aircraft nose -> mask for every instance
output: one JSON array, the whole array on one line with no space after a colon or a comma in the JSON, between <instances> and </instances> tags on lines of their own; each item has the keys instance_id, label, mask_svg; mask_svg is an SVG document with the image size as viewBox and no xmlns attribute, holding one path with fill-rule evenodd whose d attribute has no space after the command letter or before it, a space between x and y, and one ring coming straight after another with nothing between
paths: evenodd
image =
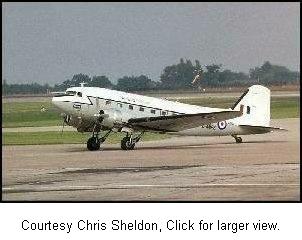
<instances>
[{"instance_id":1,"label":"aircraft nose","mask_svg":"<svg viewBox=\"0 0 302 240\"><path fill-rule=\"evenodd\" d=\"M52 103L56 108L61 109L62 109L62 102L59 97L53 97L52 99Z\"/></svg>"}]
</instances>

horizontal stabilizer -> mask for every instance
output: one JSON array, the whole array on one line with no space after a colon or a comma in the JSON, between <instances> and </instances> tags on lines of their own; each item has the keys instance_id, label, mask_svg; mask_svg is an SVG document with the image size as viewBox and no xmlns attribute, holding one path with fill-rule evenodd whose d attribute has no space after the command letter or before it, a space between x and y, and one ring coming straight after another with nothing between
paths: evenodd
<instances>
[{"instance_id":1,"label":"horizontal stabilizer","mask_svg":"<svg viewBox=\"0 0 302 240\"><path fill-rule=\"evenodd\" d=\"M253 134L258 134L271 132L282 131L289 131L287 130L282 128L272 127L259 126L243 125L239 125L244 131L248 131L248 133Z\"/></svg>"}]
</instances>

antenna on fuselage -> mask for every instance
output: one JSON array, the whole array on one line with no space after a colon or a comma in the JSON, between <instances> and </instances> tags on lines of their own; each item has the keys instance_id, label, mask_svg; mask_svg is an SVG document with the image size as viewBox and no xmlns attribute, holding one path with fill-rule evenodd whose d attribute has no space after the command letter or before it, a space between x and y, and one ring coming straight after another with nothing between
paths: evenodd
<instances>
[{"instance_id":1,"label":"antenna on fuselage","mask_svg":"<svg viewBox=\"0 0 302 240\"><path fill-rule=\"evenodd\" d=\"M84 87L84 86L86 83L85 82L81 82L80 85L80 87Z\"/></svg>"}]
</instances>

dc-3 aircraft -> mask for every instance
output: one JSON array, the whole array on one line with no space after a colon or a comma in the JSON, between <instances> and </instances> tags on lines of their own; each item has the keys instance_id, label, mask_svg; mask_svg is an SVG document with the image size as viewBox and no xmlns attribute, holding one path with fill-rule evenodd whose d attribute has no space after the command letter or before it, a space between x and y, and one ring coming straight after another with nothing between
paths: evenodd
<instances>
[{"instance_id":1,"label":"dc-3 aircraft","mask_svg":"<svg viewBox=\"0 0 302 240\"><path fill-rule=\"evenodd\" d=\"M125 136L121 141L121 149L131 151L146 131L186 136L224 136L228 135L234 137L237 143L241 143L243 139L237 135L261 134L285 129L270 127L270 90L260 85L254 85L248 88L232 107L225 109L196 106L167 100L102 88L92 87L82 87L72 87L67 89L63 94L57 95L52 98L52 103L62 112L65 123L76 128L78 132L92 132L92 137L88 139L87 144L88 150L92 151L100 149L100 144L103 143L111 132L125 132ZM103 136L99 133L104 132Z\"/></svg>"}]
</instances>

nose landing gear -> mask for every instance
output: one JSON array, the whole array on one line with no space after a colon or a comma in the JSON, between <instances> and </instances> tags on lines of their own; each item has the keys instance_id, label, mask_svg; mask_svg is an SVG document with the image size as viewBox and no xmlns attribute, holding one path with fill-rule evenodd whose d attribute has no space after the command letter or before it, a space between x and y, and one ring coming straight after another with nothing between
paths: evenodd
<instances>
[{"instance_id":1,"label":"nose landing gear","mask_svg":"<svg viewBox=\"0 0 302 240\"><path fill-rule=\"evenodd\" d=\"M100 139L99 141L98 137L94 136L90 138L89 138L87 142L87 149L91 151L95 151L100 149Z\"/></svg>"},{"instance_id":2,"label":"nose landing gear","mask_svg":"<svg viewBox=\"0 0 302 240\"><path fill-rule=\"evenodd\" d=\"M92 137L88 139L87 144L87 149L91 151L95 151L100 149L101 142L102 143L103 143L109 135L110 134L112 130L109 130L104 136L99 138L98 136L99 132L95 133L93 131L93 135Z\"/></svg>"}]
</instances>

